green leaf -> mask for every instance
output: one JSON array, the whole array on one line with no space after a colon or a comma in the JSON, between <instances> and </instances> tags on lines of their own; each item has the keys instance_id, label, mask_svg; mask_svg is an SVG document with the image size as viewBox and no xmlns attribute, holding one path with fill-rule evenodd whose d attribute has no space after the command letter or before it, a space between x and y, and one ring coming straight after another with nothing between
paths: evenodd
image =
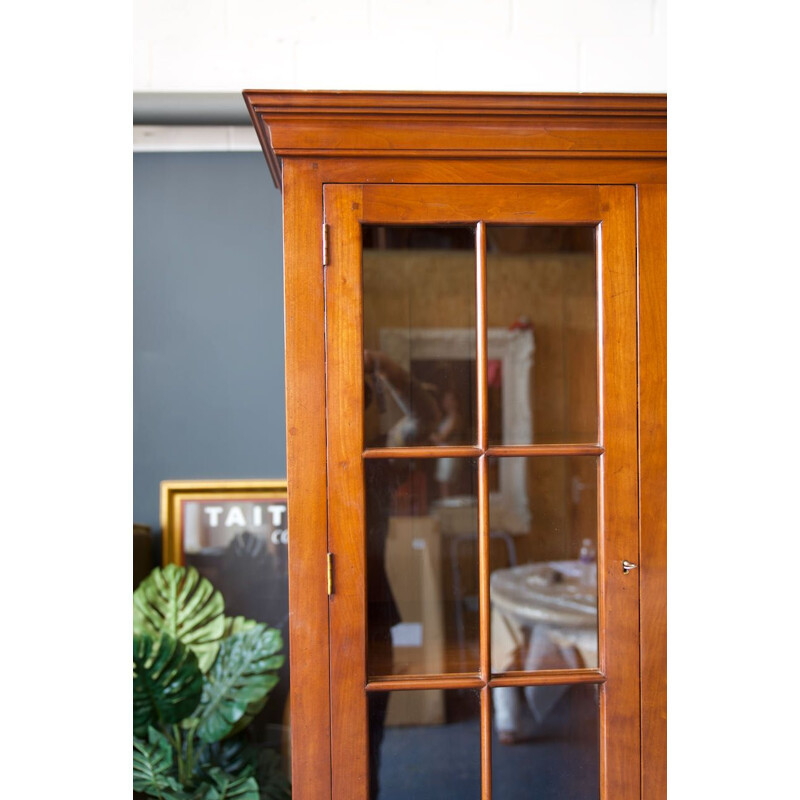
<instances>
[{"instance_id":1,"label":"green leaf","mask_svg":"<svg viewBox=\"0 0 800 800\"><path fill-rule=\"evenodd\" d=\"M164 735L151 726L148 730L148 742L134 737L133 766L133 789L147 794L160 800L200 800L204 797L205 789L201 792L186 790L175 778L173 763L174 750L171 744Z\"/></svg>"},{"instance_id":2,"label":"green leaf","mask_svg":"<svg viewBox=\"0 0 800 800\"><path fill-rule=\"evenodd\" d=\"M148 730L148 742L134 737L133 764L133 786L135 790L157 795L157 792L167 789L169 785L167 779L173 776L174 751L168 740L158 731L151 727Z\"/></svg>"},{"instance_id":3,"label":"green leaf","mask_svg":"<svg viewBox=\"0 0 800 800\"><path fill-rule=\"evenodd\" d=\"M158 723L167 725L177 723L194 711L201 699L203 688L203 678L194 653L178 641L163 633L156 644L150 636L144 634L133 637L133 709L134 731L137 736L144 736L149 726Z\"/></svg>"},{"instance_id":4,"label":"green leaf","mask_svg":"<svg viewBox=\"0 0 800 800\"><path fill-rule=\"evenodd\" d=\"M197 774L207 774L212 768L217 767L230 775L238 777L246 777L254 775L259 758L258 752L241 738L228 738L218 742L206 743L198 750L196 768Z\"/></svg>"},{"instance_id":5,"label":"green leaf","mask_svg":"<svg viewBox=\"0 0 800 800\"><path fill-rule=\"evenodd\" d=\"M214 589L210 581L200 575L194 567L186 568L168 564L164 569L155 568L139 586L133 596L134 633L147 633L156 639L162 632L168 634L193 650L197 656L201 671L207 672L216 657L220 641L225 634L224 601L219 591Z\"/></svg>"},{"instance_id":6,"label":"green leaf","mask_svg":"<svg viewBox=\"0 0 800 800\"><path fill-rule=\"evenodd\" d=\"M233 635L222 643L217 659L205 678L200 706L196 715L199 720L198 736L206 742L218 741L247 725L263 706L267 695L278 681L278 676L272 673L283 665L283 655L276 655L282 647L280 632L263 624L258 624L252 628Z\"/></svg>"},{"instance_id":7,"label":"green leaf","mask_svg":"<svg viewBox=\"0 0 800 800\"><path fill-rule=\"evenodd\" d=\"M259 762L257 777L260 793L260 800L291 800L291 784L282 770L279 755L272 749L262 749L259 753Z\"/></svg>"},{"instance_id":8,"label":"green leaf","mask_svg":"<svg viewBox=\"0 0 800 800\"><path fill-rule=\"evenodd\" d=\"M213 768L208 772L213 785L207 790L206 800L260 800L258 784L254 777L250 776L244 777L236 777L228 774L218 768Z\"/></svg>"},{"instance_id":9,"label":"green leaf","mask_svg":"<svg viewBox=\"0 0 800 800\"><path fill-rule=\"evenodd\" d=\"M237 633L252 629L254 627L258 624L256 621L248 619L243 616L238 616L234 617L225 617L225 639Z\"/></svg>"}]
</instances>

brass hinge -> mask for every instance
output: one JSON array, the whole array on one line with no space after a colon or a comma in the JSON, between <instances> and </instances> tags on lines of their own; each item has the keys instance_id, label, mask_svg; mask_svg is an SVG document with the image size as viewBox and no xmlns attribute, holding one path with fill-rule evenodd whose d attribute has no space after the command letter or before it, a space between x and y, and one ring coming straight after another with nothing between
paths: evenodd
<instances>
[{"instance_id":1,"label":"brass hinge","mask_svg":"<svg viewBox=\"0 0 800 800\"><path fill-rule=\"evenodd\" d=\"M327 223L323 223L322 238L322 262L323 266L327 266L329 257L329 248L330 228Z\"/></svg>"},{"instance_id":2,"label":"brass hinge","mask_svg":"<svg viewBox=\"0 0 800 800\"><path fill-rule=\"evenodd\" d=\"M327 555L327 592L329 596L333 594L333 554L329 552Z\"/></svg>"}]
</instances>

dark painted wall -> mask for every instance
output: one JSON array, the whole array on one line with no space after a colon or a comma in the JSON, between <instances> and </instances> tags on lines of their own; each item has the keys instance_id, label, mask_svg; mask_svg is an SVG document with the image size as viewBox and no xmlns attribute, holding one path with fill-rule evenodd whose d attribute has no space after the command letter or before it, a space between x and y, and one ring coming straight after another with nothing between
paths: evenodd
<instances>
[{"instance_id":1,"label":"dark painted wall","mask_svg":"<svg viewBox=\"0 0 800 800\"><path fill-rule=\"evenodd\" d=\"M285 478L285 429L282 276L281 198L270 177L261 153L134 154L133 368L134 466L133 504L135 521L158 531L159 482L163 479L260 477Z\"/></svg>"}]
</instances>

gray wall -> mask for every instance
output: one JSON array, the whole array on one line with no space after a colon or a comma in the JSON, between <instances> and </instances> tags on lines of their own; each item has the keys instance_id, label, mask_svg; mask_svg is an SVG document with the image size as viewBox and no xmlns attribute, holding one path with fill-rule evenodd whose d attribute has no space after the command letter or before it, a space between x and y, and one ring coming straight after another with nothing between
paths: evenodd
<instances>
[{"instance_id":1,"label":"gray wall","mask_svg":"<svg viewBox=\"0 0 800 800\"><path fill-rule=\"evenodd\" d=\"M285 430L282 277L281 199L270 178L263 156L258 153L134 154L133 247L133 382L133 495L134 521L158 529L159 482L163 479L260 477L285 478Z\"/></svg>"}]
</instances>

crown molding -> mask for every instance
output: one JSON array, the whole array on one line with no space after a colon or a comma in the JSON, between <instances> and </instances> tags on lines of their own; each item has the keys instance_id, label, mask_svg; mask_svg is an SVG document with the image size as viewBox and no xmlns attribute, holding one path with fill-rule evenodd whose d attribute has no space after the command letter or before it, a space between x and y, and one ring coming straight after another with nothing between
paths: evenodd
<instances>
[{"instance_id":1,"label":"crown molding","mask_svg":"<svg viewBox=\"0 0 800 800\"><path fill-rule=\"evenodd\" d=\"M579 158L666 158L666 130L667 100L664 94L558 94L269 91L249 90L242 93L274 180L280 186L282 159L294 157L378 157L491 158L556 157Z\"/></svg>"}]
</instances>

